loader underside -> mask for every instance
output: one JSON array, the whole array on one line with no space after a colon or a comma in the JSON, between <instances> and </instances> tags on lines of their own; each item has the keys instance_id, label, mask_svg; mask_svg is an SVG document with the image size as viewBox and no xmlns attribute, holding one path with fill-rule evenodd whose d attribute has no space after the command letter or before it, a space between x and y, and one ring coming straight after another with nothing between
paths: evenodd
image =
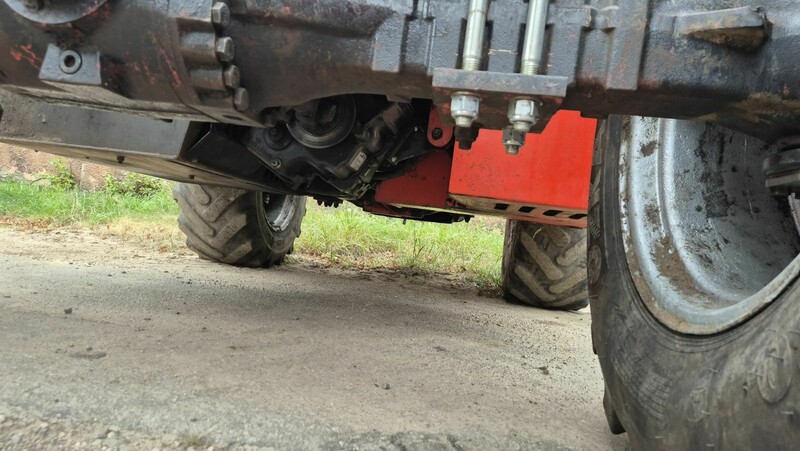
<instances>
[{"instance_id":1,"label":"loader underside","mask_svg":"<svg viewBox=\"0 0 800 451\"><path fill-rule=\"evenodd\" d=\"M375 213L445 222L462 220L475 212L585 227L594 119L613 114L667 117L714 122L791 149L800 132L800 76L791 57L800 36L797 2L782 0L757 8L743 2L560 0L526 3L518 0L462 1L317 0L247 1L183 0L176 1L2 0L0 8L0 70L1 140L40 150L113 164L175 180L292 194L309 194L326 204L350 200ZM584 118L568 113L556 115L559 110L578 110ZM441 180L427 186L428 172Z\"/></svg>"}]
</instances>

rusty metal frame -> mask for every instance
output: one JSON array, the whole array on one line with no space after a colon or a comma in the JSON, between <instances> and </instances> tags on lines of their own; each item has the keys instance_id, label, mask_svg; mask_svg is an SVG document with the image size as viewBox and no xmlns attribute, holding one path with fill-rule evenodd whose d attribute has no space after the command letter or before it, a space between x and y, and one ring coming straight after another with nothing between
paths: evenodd
<instances>
[{"instance_id":1,"label":"rusty metal frame","mask_svg":"<svg viewBox=\"0 0 800 451\"><path fill-rule=\"evenodd\" d=\"M102 2L79 0L68 3L87 6L67 16L60 10L23 11L20 0L2 0L0 8L0 56L0 83L4 88L43 99L100 108L131 111L154 116L259 126L270 109L343 93L381 93L393 99L437 98L444 112L447 108L444 92L468 85L485 93L487 103L497 102L516 91L548 101L550 116L558 105L596 117L614 113L693 119L716 122L771 140L800 132L800 79L793 57L800 43L800 26L790 18L800 15L800 4L790 0L774 0L756 8L742 1L702 0L551 0L547 22L543 78L516 76L528 5L520 0L493 0L489 9L484 63L478 75L459 75L461 42L467 10L466 1L316 0L248 0L224 2L211 0L144 1L136 0ZM64 74L55 62L68 50L100 63L86 64L75 74ZM498 129L507 124L501 115L490 108L479 126Z\"/></svg>"}]
</instances>

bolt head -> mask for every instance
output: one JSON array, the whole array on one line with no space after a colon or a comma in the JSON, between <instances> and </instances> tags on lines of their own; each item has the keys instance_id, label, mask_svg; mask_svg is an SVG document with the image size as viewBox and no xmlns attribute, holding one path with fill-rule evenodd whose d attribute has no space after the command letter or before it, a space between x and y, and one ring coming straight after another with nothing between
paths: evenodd
<instances>
[{"instance_id":1,"label":"bolt head","mask_svg":"<svg viewBox=\"0 0 800 451\"><path fill-rule=\"evenodd\" d=\"M246 111L249 107L249 92L244 88L239 88L235 90L233 102L236 110L241 111Z\"/></svg>"},{"instance_id":2,"label":"bolt head","mask_svg":"<svg viewBox=\"0 0 800 451\"><path fill-rule=\"evenodd\" d=\"M443 131L441 128L435 127L431 132L431 136L434 140L438 140L442 138L443 136Z\"/></svg>"},{"instance_id":3,"label":"bolt head","mask_svg":"<svg viewBox=\"0 0 800 451\"><path fill-rule=\"evenodd\" d=\"M231 15L229 7L225 3L219 2L212 6L211 13L211 19L213 24L223 29L228 27L231 19Z\"/></svg>"},{"instance_id":4,"label":"bolt head","mask_svg":"<svg viewBox=\"0 0 800 451\"><path fill-rule=\"evenodd\" d=\"M235 65L231 65L223 71L223 77L225 86L232 89L236 89L240 87L241 80L241 76L239 68Z\"/></svg>"},{"instance_id":5,"label":"bolt head","mask_svg":"<svg viewBox=\"0 0 800 451\"><path fill-rule=\"evenodd\" d=\"M233 61L235 54L235 46L232 38L228 37L223 37L218 39L215 45L216 54L218 59L222 62L228 63Z\"/></svg>"},{"instance_id":6,"label":"bolt head","mask_svg":"<svg viewBox=\"0 0 800 451\"><path fill-rule=\"evenodd\" d=\"M480 103L480 98L474 95L462 93L455 93L451 99L451 115L455 121L457 127L467 128L472 126L473 122L477 119L479 113Z\"/></svg>"}]
</instances>

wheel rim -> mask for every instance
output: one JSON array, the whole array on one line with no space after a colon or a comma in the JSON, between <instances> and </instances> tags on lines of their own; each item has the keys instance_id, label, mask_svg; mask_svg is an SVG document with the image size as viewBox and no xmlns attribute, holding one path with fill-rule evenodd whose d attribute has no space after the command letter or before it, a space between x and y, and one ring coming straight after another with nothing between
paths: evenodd
<instances>
[{"instance_id":1,"label":"wheel rim","mask_svg":"<svg viewBox=\"0 0 800 451\"><path fill-rule=\"evenodd\" d=\"M263 198L264 216L266 220L268 227L275 232L281 232L287 229L291 223L297 209L296 200L296 196L276 194L270 194L264 193Z\"/></svg>"},{"instance_id":2,"label":"wheel rim","mask_svg":"<svg viewBox=\"0 0 800 451\"><path fill-rule=\"evenodd\" d=\"M630 118L629 127L624 127L620 152L620 211L626 257L634 283L646 307L662 324L680 333L699 335L715 334L730 329L752 317L777 298L800 273L800 245L789 202L769 196L761 168L763 158L778 150L750 137L705 123L647 118Z\"/></svg>"}]
</instances>

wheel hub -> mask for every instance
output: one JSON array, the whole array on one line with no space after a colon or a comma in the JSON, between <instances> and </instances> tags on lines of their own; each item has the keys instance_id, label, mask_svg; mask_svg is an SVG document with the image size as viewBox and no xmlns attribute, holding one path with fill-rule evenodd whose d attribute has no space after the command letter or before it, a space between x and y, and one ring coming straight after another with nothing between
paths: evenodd
<instances>
[{"instance_id":1,"label":"wheel hub","mask_svg":"<svg viewBox=\"0 0 800 451\"><path fill-rule=\"evenodd\" d=\"M745 321L773 301L800 272L800 260L796 260L800 246L793 217L786 198L773 198L765 186L761 163L765 157L778 151L762 142L730 130L703 123L649 118L631 118L627 134L622 137L620 188L625 251L635 284L646 306L660 322L678 332L699 335L718 333Z\"/></svg>"}]
</instances>

